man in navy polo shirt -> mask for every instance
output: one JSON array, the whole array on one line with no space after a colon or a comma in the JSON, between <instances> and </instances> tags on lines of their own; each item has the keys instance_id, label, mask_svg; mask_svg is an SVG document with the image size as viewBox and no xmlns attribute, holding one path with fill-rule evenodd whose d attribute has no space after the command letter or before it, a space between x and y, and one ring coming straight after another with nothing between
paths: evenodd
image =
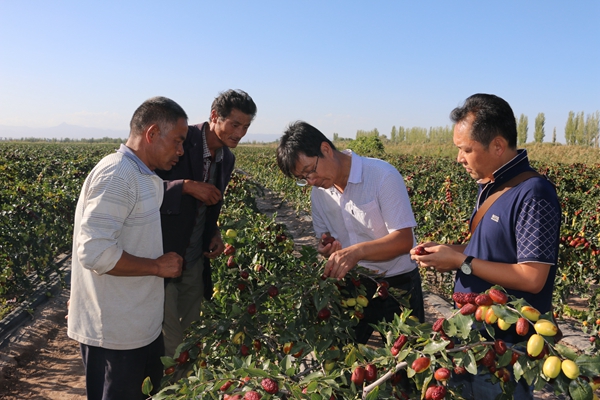
<instances>
[{"instance_id":1,"label":"man in navy polo shirt","mask_svg":"<svg viewBox=\"0 0 600 400\"><path fill-rule=\"evenodd\" d=\"M417 256L415 249L411 250L412 258L425 267L433 267L440 272L449 272L456 270L455 292L483 292L495 285L501 285L510 294L523 299L542 313L550 312L558 256L561 209L554 186L542 176L535 176L521 182L507 191L494 202L484 215L467 245L442 245L430 242L422 244L429 254ZM457 160L478 183L479 191L474 214L484 202L499 186L526 171L533 171L529 163L526 150L517 150L517 132L514 114L508 103L497 96L486 94L476 94L469 97L462 107L455 108L450 115L455 124L453 140L459 150ZM464 383L467 397L476 399L493 398L502 391L499 385L492 385L485 377L466 374ZM514 394L514 399L532 399L532 389L521 379ZM496 334L510 344L523 341L523 337L517 336L514 327L505 332L497 330Z\"/></svg>"}]
</instances>

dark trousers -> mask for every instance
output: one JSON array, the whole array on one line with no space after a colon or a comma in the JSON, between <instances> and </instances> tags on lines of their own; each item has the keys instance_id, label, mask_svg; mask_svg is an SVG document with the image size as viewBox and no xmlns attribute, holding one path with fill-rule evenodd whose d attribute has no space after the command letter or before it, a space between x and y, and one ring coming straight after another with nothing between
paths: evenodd
<instances>
[{"instance_id":1,"label":"dark trousers","mask_svg":"<svg viewBox=\"0 0 600 400\"><path fill-rule=\"evenodd\" d=\"M369 280L363 279L362 281L366 288L366 296L369 300L369 304L364 310L364 318L355 326L356 342L366 344L374 330L369 324L376 324L381 321L391 322L396 314L401 314L402 311L398 302L390 296L384 300L378 297L373 299L372 297L377 289L376 285ZM404 296L408 297L410 306L412 310L411 316L417 317L423 323L425 318L423 296L419 269L417 268L407 273L382 279L388 281L390 287L392 287L407 293Z\"/></svg>"},{"instance_id":2,"label":"dark trousers","mask_svg":"<svg viewBox=\"0 0 600 400\"><path fill-rule=\"evenodd\" d=\"M164 348L162 333L155 341L148 345L137 349L127 350L113 350L80 344L81 352L85 369L87 398L91 400L140 400L148 398L141 391L143 380L149 376L155 389L159 388L163 373L163 368L160 358L163 354Z\"/></svg>"}]
</instances>

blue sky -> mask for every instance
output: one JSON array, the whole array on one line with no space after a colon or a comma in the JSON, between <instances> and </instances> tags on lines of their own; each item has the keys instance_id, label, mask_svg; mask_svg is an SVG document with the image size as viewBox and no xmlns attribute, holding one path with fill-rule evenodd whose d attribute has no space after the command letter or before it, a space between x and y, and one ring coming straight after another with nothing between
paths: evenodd
<instances>
[{"instance_id":1,"label":"blue sky","mask_svg":"<svg viewBox=\"0 0 600 400\"><path fill-rule=\"evenodd\" d=\"M258 105L258 113L247 137L257 134L280 135L290 122L300 119L310 122L331 138L335 131L342 137L355 137L355 131L376 129L389 136L392 126L425 127L450 125L449 112L471 94L481 92L498 94L510 103L517 117L522 113L529 117L529 140L532 140L536 114L546 113L546 141L550 140L555 126L558 140L564 142L564 128L569 110L588 114L600 109L600 1L347 1L225 1L32 1L0 0L0 125L48 127L64 123L99 128L127 130L132 112L147 98L157 95L169 96L185 108L192 124L205 121L213 98L222 90L235 87L247 91Z\"/></svg>"}]
</instances>

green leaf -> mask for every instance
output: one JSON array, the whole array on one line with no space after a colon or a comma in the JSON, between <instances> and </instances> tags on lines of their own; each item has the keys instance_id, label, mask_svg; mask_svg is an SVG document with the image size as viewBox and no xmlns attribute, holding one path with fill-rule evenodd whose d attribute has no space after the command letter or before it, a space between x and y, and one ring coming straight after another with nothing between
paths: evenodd
<instances>
[{"instance_id":1,"label":"green leaf","mask_svg":"<svg viewBox=\"0 0 600 400\"><path fill-rule=\"evenodd\" d=\"M309 384L314 381L315 383L319 378L323 377L323 373L320 371L316 371L304 377L303 378L300 382L301 386L302 385L309 383Z\"/></svg>"},{"instance_id":2,"label":"green leaf","mask_svg":"<svg viewBox=\"0 0 600 400\"><path fill-rule=\"evenodd\" d=\"M467 353L468 357L467 357L465 365L464 365L468 372L474 375L478 374L477 373L477 366L476 361L474 355L472 351L468 351Z\"/></svg>"},{"instance_id":3,"label":"green leaf","mask_svg":"<svg viewBox=\"0 0 600 400\"><path fill-rule=\"evenodd\" d=\"M498 368L499 367L503 367L509 365L512 358L512 352L510 351L506 351L503 355L498 357L498 361L496 363Z\"/></svg>"},{"instance_id":4,"label":"green leaf","mask_svg":"<svg viewBox=\"0 0 600 400\"><path fill-rule=\"evenodd\" d=\"M348 353L345 359L345 362L346 366L350 367L351 366L356 362L357 357L356 352L357 354L356 348L352 347L352 348Z\"/></svg>"},{"instance_id":5,"label":"green leaf","mask_svg":"<svg viewBox=\"0 0 600 400\"><path fill-rule=\"evenodd\" d=\"M374 359L378 355L376 351L371 348L366 346L362 344L359 344L358 346L360 354L365 356L368 359Z\"/></svg>"},{"instance_id":6,"label":"green leaf","mask_svg":"<svg viewBox=\"0 0 600 400\"><path fill-rule=\"evenodd\" d=\"M162 363L165 368L168 368L177 364L177 362L171 357L165 356L161 356L160 359Z\"/></svg>"},{"instance_id":7,"label":"green leaf","mask_svg":"<svg viewBox=\"0 0 600 400\"><path fill-rule=\"evenodd\" d=\"M471 331L472 330L473 320L470 316L465 316L459 313L458 313L451 317L448 321L453 323L457 330L457 334L455 335L463 339L468 338ZM450 335L449 333L446 334Z\"/></svg>"},{"instance_id":8,"label":"green leaf","mask_svg":"<svg viewBox=\"0 0 600 400\"><path fill-rule=\"evenodd\" d=\"M568 378L562 373L555 378L553 385L554 393L560 394L564 394L568 393L571 380Z\"/></svg>"},{"instance_id":9,"label":"green leaf","mask_svg":"<svg viewBox=\"0 0 600 400\"><path fill-rule=\"evenodd\" d=\"M494 311L495 315L499 318L502 318L505 322L513 324L517 322L517 321L520 316L519 314L509 309L509 308L497 305L492 305L491 307Z\"/></svg>"},{"instance_id":10,"label":"green leaf","mask_svg":"<svg viewBox=\"0 0 600 400\"><path fill-rule=\"evenodd\" d=\"M148 395L152 392L153 388L153 385L149 376L145 378L142 384L142 390L143 394Z\"/></svg>"},{"instance_id":11,"label":"green leaf","mask_svg":"<svg viewBox=\"0 0 600 400\"><path fill-rule=\"evenodd\" d=\"M233 303L231 307L232 307L230 316L232 317L240 315L242 311L240 307L235 303Z\"/></svg>"},{"instance_id":12,"label":"green leaf","mask_svg":"<svg viewBox=\"0 0 600 400\"><path fill-rule=\"evenodd\" d=\"M317 342L317 346L316 346L315 350L317 353L321 353L325 352L324 357L332 343L332 339L325 339L325 340Z\"/></svg>"},{"instance_id":13,"label":"green leaf","mask_svg":"<svg viewBox=\"0 0 600 400\"><path fill-rule=\"evenodd\" d=\"M253 368L244 368L244 370L252 376L263 377L269 377L269 374L265 371L261 369Z\"/></svg>"},{"instance_id":14,"label":"green leaf","mask_svg":"<svg viewBox=\"0 0 600 400\"><path fill-rule=\"evenodd\" d=\"M560 343L559 343L555 345L555 348L562 357L565 358L572 360L576 360L578 356L577 353L570 348Z\"/></svg>"},{"instance_id":15,"label":"green leaf","mask_svg":"<svg viewBox=\"0 0 600 400\"><path fill-rule=\"evenodd\" d=\"M578 366L581 374L588 376L596 376L600 375L600 355L596 356L591 356L583 355L575 359L575 362Z\"/></svg>"},{"instance_id":16,"label":"green leaf","mask_svg":"<svg viewBox=\"0 0 600 400\"><path fill-rule=\"evenodd\" d=\"M453 337L457 335L457 329L454 323L449 322L448 320L444 320L442 325L443 327L444 332L450 337Z\"/></svg>"},{"instance_id":17,"label":"green leaf","mask_svg":"<svg viewBox=\"0 0 600 400\"><path fill-rule=\"evenodd\" d=\"M374 400L378 399L379 390L379 386L376 386L371 392L370 391L366 397L366 400Z\"/></svg>"},{"instance_id":18,"label":"green leaf","mask_svg":"<svg viewBox=\"0 0 600 400\"><path fill-rule=\"evenodd\" d=\"M526 363L523 370L523 376L526 381L529 385L533 384L541 374L541 363L536 360L531 360L525 357L520 357L518 360L525 359Z\"/></svg>"},{"instance_id":19,"label":"green leaf","mask_svg":"<svg viewBox=\"0 0 600 400\"><path fill-rule=\"evenodd\" d=\"M411 349L406 347L396 356L396 361L398 362L402 361L411 353Z\"/></svg>"},{"instance_id":20,"label":"green leaf","mask_svg":"<svg viewBox=\"0 0 600 400\"><path fill-rule=\"evenodd\" d=\"M579 379L572 380L569 386L569 394L573 400L593 400L593 393L590 385L586 382L578 378Z\"/></svg>"},{"instance_id":21,"label":"green leaf","mask_svg":"<svg viewBox=\"0 0 600 400\"><path fill-rule=\"evenodd\" d=\"M429 342L423 349L423 353L428 354L434 354L443 351L446 347L448 345L449 341L443 340L439 341L437 341Z\"/></svg>"},{"instance_id":22,"label":"green leaf","mask_svg":"<svg viewBox=\"0 0 600 400\"><path fill-rule=\"evenodd\" d=\"M491 338L495 337L495 330L493 326L484 322L484 326L486 331Z\"/></svg>"},{"instance_id":23,"label":"green leaf","mask_svg":"<svg viewBox=\"0 0 600 400\"><path fill-rule=\"evenodd\" d=\"M312 380L308 385L307 388L307 392L310 393L314 391L315 391L318 386L318 382L316 380Z\"/></svg>"},{"instance_id":24,"label":"green leaf","mask_svg":"<svg viewBox=\"0 0 600 400\"><path fill-rule=\"evenodd\" d=\"M292 360L292 356L291 355L287 355L282 359L281 364L282 368L287 376L294 376L297 372L297 368L295 364Z\"/></svg>"}]
</instances>

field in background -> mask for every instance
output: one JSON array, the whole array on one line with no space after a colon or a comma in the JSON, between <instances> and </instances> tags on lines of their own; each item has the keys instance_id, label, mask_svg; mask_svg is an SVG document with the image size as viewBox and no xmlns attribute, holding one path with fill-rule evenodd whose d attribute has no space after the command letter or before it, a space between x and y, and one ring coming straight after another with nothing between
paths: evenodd
<instances>
[{"instance_id":1,"label":"field in background","mask_svg":"<svg viewBox=\"0 0 600 400\"><path fill-rule=\"evenodd\" d=\"M530 143L519 147L527 149L531 160L538 161L545 161L570 164L576 163L580 163L588 165L600 165L600 149L592 147L546 143ZM445 157L453 159L457 156L457 149L452 143L444 144L417 143L415 144L384 144L386 153L394 155L398 155L402 154L407 155L431 157ZM241 148L270 148L275 149L278 143L270 143L262 144L258 143L248 144L244 143L239 146ZM345 149L350 140L341 140L333 142L340 150Z\"/></svg>"},{"instance_id":2,"label":"field in background","mask_svg":"<svg viewBox=\"0 0 600 400\"><path fill-rule=\"evenodd\" d=\"M32 287L30 278L47 279L52 258L70 249L74 208L81 185L89 172L99 159L117 148L116 144L54 143L18 143L2 142L0 146L0 181L4 183L0 193L0 316L28 295ZM556 307L559 313L572 316L584 323L594 323L600 300L598 276L600 237L600 177L599 150L577 146L543 144L527 146L534 164L540 171L548 174L558 187L564 214L561 250L561 273L556 282ZM465 239L465 229L477 188L455 160L456 151L453 146L422 145L387 147L384 158L398 168L405 178L418 224L417 234L420 239L429 237L441 242L458 242ZM239 167L249 173L253 179L292 203L298 209L310 211L309 195L310 188L299 188L278 170L275 160L275 144L263 145L242 145L235 149ZM451 287L450 277L436 276L426 284L447 295ZM589 306L586 311L570 309L566 299L576 294ZM341 149L346 143L339 143Z\"/></svg>"}]
</instances>

